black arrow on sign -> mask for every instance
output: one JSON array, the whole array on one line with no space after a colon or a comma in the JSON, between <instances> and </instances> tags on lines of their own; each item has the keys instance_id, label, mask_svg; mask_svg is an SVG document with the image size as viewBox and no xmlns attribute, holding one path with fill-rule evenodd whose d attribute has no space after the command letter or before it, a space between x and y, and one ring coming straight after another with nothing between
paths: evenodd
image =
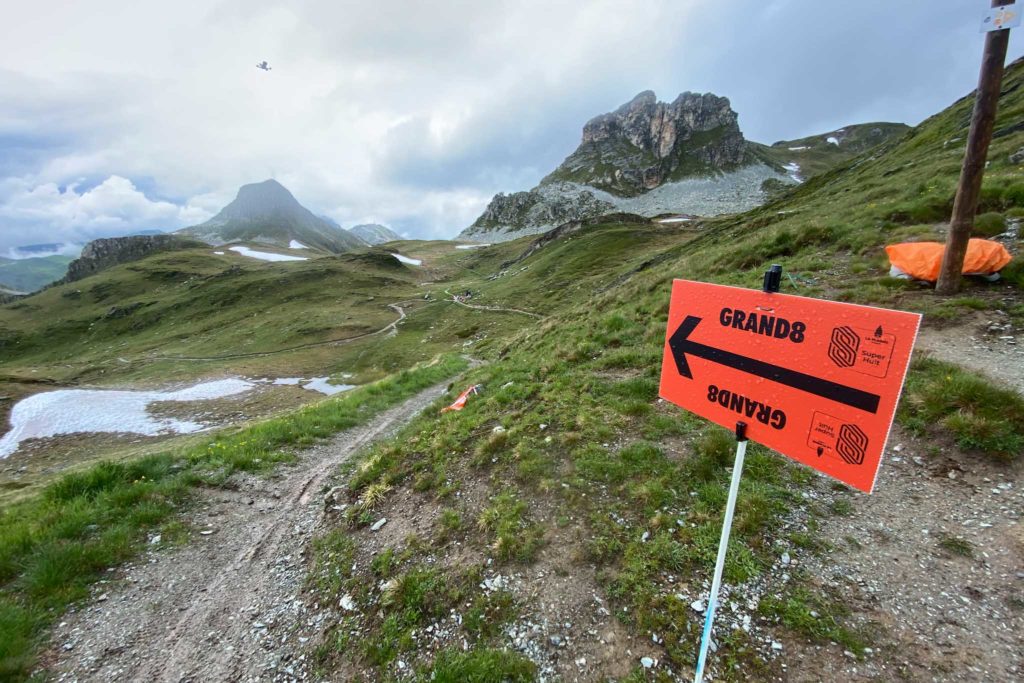
<instances>
[{"instance_id":1,"label":"black arrow on sign","mask_svg":"<svg viewBox=\"0 0 1024 683\"><path fill-rule=\"evenodd\" d=\"M698 317L688 315L668 340L679 374L687 378L693 378L686 356L690 355L701 358L841 403L872 413L877 413L880 397L874 394L803 373L693 341L689 337L702 319Z\"/></svg>"}]
</instances>

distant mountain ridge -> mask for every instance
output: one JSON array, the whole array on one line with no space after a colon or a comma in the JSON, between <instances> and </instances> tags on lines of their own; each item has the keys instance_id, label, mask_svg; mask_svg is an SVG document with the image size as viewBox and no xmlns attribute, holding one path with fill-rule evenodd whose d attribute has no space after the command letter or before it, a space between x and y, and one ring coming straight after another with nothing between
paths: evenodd
<instances>
[{"instance_id":1,"label":"distant mountain ridge","mask_svg":"<svg viewBox=\"0 0 1024 683\"><path fill-rule=\"evenodd\" d=\"M617 211L651 217L666 213L683 213L707 216L748 210L764 202L768 190L795 184L908 129L902 124L878 123L838 130L857 144L829 143L831 135L821 136L820 145L780 143L769 146L745 140L729 100L711 93L682 93L671 103L660 102L652 91L644 91L614 111L593 118L584 125L580 146L532 190L495 196L481 215L458 236L464 240L499 241L544 232L566 222L582 220ZM807 147L791 152L790 147Z\"/></svg>"},{"instance_id":2,"label":"distant mountain ridge","mask_svg":"<svg viewBox=\"0 0 1024 683\"><path fill-rule=\"evenodd\" d=\"M336 253L348 252L366 246L361 240L331 224L302 206L287 189L275 180L271 179L258 183L243 185L234 200L207 222L179 230L178 234L194 237L213 245L220 245L232 242L248 241L288 248L293 240L310 247Z\"/></svg>"},{"instance_id":3,"label":"distant mountain ridge","mask_svg":"<svg viewBox=\"0 0 1024 683\"><path fill-rule=\"evenodd\" d=\"M73 257L60 255L50 255L46 256L13 259L0 258L0 287L9 291L27 293L36 291L53 282L60 280L64 276L69 263L73 262Z\"/></svg>"},{"instance_id":4,"label":"distant mountain ridge","mask_svg":"<svg viewBox=\"0 0 1024 683\"><path fill-rule=\"evenodd\" d=\"M348 229L349 232L367 243L374 246L389 242L403 239L402 237L386 226L379 224L360 224Z\"/></svg>"}]
</instances>

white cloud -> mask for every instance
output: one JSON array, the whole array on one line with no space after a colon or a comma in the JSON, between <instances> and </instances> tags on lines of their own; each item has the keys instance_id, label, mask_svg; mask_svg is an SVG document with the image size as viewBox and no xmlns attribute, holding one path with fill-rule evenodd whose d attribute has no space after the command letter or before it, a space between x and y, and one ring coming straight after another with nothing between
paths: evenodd
<instances>
[{"instance_id":1,"label":"white cloud","mask_svg":"<svg viewBox=\"0 0 1024 683\"><path fill-rule=\"evenodd\" d=\"M921 119L972 88L980 49L975 11L967 7L934 12L934 0L867 0L852 4L741 0L726 5L710 0L523 0L519 2L332 0L183 0L179 2L41 0L7 5L0 28L0 221L0 241L32 242L49 229L71 234L118 228L170 227L197 222L227 203L241 184L275 177L314 212L329 214L344 225L374 219L416 236L451 236L474 219L494 192L527 189L574 149L583 122L651 87L667 100L683 90L711 90L730 96L746 132L767 143L849 124L848 117ZM83 178L99 185L88 191L59 192ZM907 15L918 21L911 45L904 28ZM264 58L274 67L269 73L254 68Z\"/></svg>"},{"instance_id":2,"label":"white cloud","mask_svg":"<svg viewBox=\"0 0 1024 683\"><path fill-rule=\"evenodd\" d=\"M54 183L33 184L8 178L0 187L0 225L22 226L14 230L8 228L0 231L0 247L12 247L31 242L81 242L95 237L129 233L144 229L174 229L205 220L212 215L208 210L190 203L180 206L172 202L149 199L129 180L119 176L110 176L96 187L80 191L75 184L62 188Z\"/></svg>"}]
</instances>

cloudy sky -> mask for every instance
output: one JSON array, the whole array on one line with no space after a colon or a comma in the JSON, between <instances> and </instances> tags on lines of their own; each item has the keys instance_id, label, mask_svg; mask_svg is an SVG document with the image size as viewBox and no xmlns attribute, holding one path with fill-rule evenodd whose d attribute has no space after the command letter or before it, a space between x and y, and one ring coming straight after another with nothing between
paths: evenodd
<instances>
[{"instance_id":1,"label":"cloudy sky","mask_svg":"<svg viewBox=\"0 0 1024 683\"><path fill-rule=\"evenodd\" d=\"M576 147L583 122L651 88L665 101L688 89L729 96L747 138L770 143L870 120L918 122L974 88L984 37L977 31L989 0L860 0L842 3L800 0L473 0L468 2L407 0L271 0L0 1L0 254L13 245L83 239L155 228L168 230L204 221L232 198L239 185L274 176L305 205L342 223L384 222L413 237L451 237L472 221L495 192L528 189ZM1010 59L1024 49L1018 29L1011 38ZM254 68L264 58L274 67L269 73Z\"/></svg>"}]
</instances>

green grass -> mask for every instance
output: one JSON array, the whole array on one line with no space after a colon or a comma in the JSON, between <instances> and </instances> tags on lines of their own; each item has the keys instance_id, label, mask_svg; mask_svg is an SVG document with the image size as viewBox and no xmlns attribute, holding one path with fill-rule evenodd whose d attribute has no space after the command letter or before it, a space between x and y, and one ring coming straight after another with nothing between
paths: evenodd
<instances>
[{"instance_id":1,"label":"green grass","mask_svg":"<svg viewBox=\"0 0 1024 683\"><path fill-rule=\"evenodd\" d=\"M25 292L33 292L63 277L73 257L55 255L51 256L14 260L6 260L0 259L0 285L5 285L16 291Z\"/></svg>"},{"instance_id":2,"label":"green grass","mask_svg":"<svg viewBox=\"0 0 1024 683\"><path fill-rule=\"evenodd\" d=\"M44 375L59 380L91 378L109 380L110 374L134 377L162 377L169 369L152 357L209 357L270 351L366 333L383 327L397 316L386 304L417 297L415 274L390 257L368 254L315 258L303 262L270 264L234 254L214 255L211 249L188 249L157 254L142 260L114 267L82 280L52 288L0 308L0 376ZM111 353L127 362L112 363Z\"/></svg>"},{"instance_id":3,"label":"green grass","mask_svg":"<svg viewBox=\"0 0 1024 683\"><path fill-rule=\"evenodd\" d=\"M980 237L990 237L1001 234L1006 228L1006 222L1005 218L1001 213L995 212L988 212L976 216L974 221L972 235Z\"/></svg>"},{"instance_id":4,"label":"green grass","mask_svg":"<svg viewBox=\"0 0 1024 683\"><path fill-rule=\"evenodd\" d=\"M417 675L416 681L438 683L529 683L535 680L537 670L535 665L528 659L519 654L503 650L481 648L463 652L455 650L447 650L441 653L430 667L420 671Z\"/></svg>"},{"instance_id":5,"label":"green grass","mask_svg":"<svg viewBox=\"0 0 1024 683\"><path fill-rule=\"evenodd\" d=\"M946 534L941 534L938 543L939 547L948 552L954 555L970 558L974 556L974 545L969 541L962 538Z\"/></svg>"},{"instance_id":6,"label":"green grass","mask_svg":"<svg viewBox=\"0 0 1024 683\"><path fill-rule=\"evenodd\" d=\"M1024 397L1014 391L994 385L992 381L978 374L948 363L929 358L916 358L912 365L898 417L901 423L919 435L949 433L961 449L979 452L998 460L1009 461L1018 458L1024 447Z\"/></svg>"},{"instance_id":7,"label":"green grass","mask_svg":"<svg viewBox=\"0 0 1024 683\"><path fill-rule=\"evenodd\" d=\"M204 444L180 453L157 455L130 462L104 462L77 473L65 475L47 487L40 497L8 507L0 512L0 678L11 681L29 677L45 627L70 604L87 596L90 585L107 569L135 555L144 546L148 531L166 528L194 494L196 485L218 485L236 471L264 471L279 462L293 460L292 450L364 422L415 393L465 369L465 360L450 356L390 378L317 403L292 413L241 429L223 431ZM344 553L344 543L338 539L320 552Z\"/></svg>"},{"instance_id":8,"label":"green grass","mask_svg":"<svg viewBox=\"0 0 1024 683\"><path fill-rule=\"evenodd\" d=\"M763 617L776 622L814 642L833 642L858 656L862 656L865 648L872 644L866 633L859 632L844 625L843 618L848 615L848 611L842 604L825 598L802 586L792 590L787 597L766 596L759 602L758 611Z\"/></svg>"},{"instance_id":9,"label":"green grass","mask_svg":"<svg viewBox=\"0 0 1024 683\"><path fill-rule=\"evenodd\" d=\"M479 528L491 541L491 547L496 558L503 561L515 560L523 562L530 562L544 544L544 526L530 520L528 513L528 505L514 494L506 492L496 496L480 515L477 522Z\"/></svg>"}]
</instances>

